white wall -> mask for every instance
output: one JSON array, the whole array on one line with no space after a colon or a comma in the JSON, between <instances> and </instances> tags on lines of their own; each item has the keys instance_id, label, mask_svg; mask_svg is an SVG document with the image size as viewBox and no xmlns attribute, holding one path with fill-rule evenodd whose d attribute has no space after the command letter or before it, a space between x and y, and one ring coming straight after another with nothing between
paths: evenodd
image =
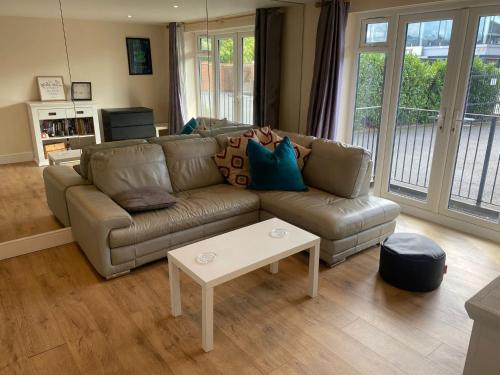
<instances>
[{"instance_id":1,"label":"white wall","mask_svg":"<svg viewBox=\"0 0 500 375\"><path fill-rule=\"evenodd\" d=\"M166 122L168 107L168 35L165 26L128 23L118 23L72 20L66 20L70 61L73 81L92 81L93 99L100 108L136 106L144 106L153 108L156 122ZM0 156L23 153L32 151L31 139L27 111L24 102L40 100L35 78L39 75L63 75L66 85L70 82L68 74L61 23L58 19L51 19L16 17L0 17L0 75ZM125 37L150 37L153 63L153 75L129 76Z\"/></svg>"}]
</instances>

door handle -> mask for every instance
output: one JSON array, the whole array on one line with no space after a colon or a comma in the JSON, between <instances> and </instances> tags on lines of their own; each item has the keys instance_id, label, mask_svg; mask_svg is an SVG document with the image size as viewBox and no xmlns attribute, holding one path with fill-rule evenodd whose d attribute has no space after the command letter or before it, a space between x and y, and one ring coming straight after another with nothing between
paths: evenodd
<instances>
[{"instance_id":1,"label":"door handle","mask_svg":"<svg viewBox=\"0 0 500 375\"><path fill-rule=\"evenodd\" d=\"M446 115L447 111L445 107L442 111L442 116L440 113L438 116L439 126L439 130L443 131L445 119L446 119Z\"/></svg>"},{"instance_id":2,"label":"door handle","mask_svg":"<svg viewBox=\"0 0 500 375\"><path fill-rule=\"evenodd\" d=\"M455 133L456 128L458 123L462 124L466 121L475 120L471 118L471 119L464 118L463 113L462 115L461 111L457 110L454 114L455 122L454 120L451 128L451 130L450 128L451 133Z\"/></svg>"}]
</instances>

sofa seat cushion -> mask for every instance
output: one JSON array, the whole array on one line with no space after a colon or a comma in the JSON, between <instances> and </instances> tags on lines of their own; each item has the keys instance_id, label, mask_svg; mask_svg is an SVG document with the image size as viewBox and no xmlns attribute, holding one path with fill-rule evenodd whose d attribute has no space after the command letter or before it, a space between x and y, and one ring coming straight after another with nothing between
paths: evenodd
<instances>
[{"instance_id":1,"label":"sofa seat cushion","mask_svg":"<svg viewBox=\"0 0 500 375\"><path fill-rule=\"evenodd\" d=\"M342 198L323 191L310 187L309 191L303 192L273 191L257 192L261 199L261 209L266 211L282 219L329 240L339 240L381 224L389 222L398 216L400 209L398 204L385 199L367 195L352 199Z\"/></svg>"},{"instance_id":2,"label":"sofa seat cushion","mask_svg":"<svg viewBox=\"0 0 500 375\"><path fill-rule=\"evenodd\" d=\"M112 230L109 239L110 249L134 244L149 240L168 234L235 216L258 210L259 206L259 197L253 192L237 188L227 184L221 184L182 192L174 195L177 200L176 205L170 208L131 215L134 222L129 227Z\"/></svg>"}]
</instances>

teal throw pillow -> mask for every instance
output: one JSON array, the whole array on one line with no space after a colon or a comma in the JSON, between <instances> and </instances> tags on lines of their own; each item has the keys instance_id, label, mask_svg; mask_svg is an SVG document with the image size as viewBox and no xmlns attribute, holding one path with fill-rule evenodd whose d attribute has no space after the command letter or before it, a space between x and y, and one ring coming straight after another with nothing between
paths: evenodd
<instances>
[{"instance_id":1,"label":"teal throw pillow","mask_svg":"<svg viewBox=\"0 0 500 375\"><path fill-rule=\"evenodd\" d=\"M183 127L181 130L180 134L192 134L195 129L197 128L198 124L195 118L191 118Z\"/></svg>"},{"instance_id":2,"label":"teal throw pillow","mask_svg":"<svg viewBox=\"0 0 500 375\"><path fill-rule=\"evenodd\" d=\"M273 152L257 142L253 140L249 140L247 149L251 182L248 186L249 189L262 190L306 191L307 187L305 184L297 162L294 149L288 137L284 137Z\"/></svg>"}]
</instances>

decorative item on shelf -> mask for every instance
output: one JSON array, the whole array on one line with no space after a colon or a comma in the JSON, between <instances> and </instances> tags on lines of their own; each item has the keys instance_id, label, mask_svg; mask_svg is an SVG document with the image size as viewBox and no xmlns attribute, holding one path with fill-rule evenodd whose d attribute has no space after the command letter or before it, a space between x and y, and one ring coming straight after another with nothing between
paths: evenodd
<instances>
[{"instance_id":1,"label":"decorative item on shelf","mask_svg":"<svg viewBox=\"0 0 500 375\"><path fill-rule=\"evenodd\" d=\"M49 153L57 151L61 151L66 150L66 146L65 143L61 143L63 142L59 143L46 144L43 146L45 158L47 158Z\"/></svg>"},{"instance_id":2,"label":"decorative item on shelf","mask_svg":"<svg viewBox=\"0 0 500 375\"><path fill-rule=\"evenodd\" d=\"M149 38L135 38L127 37L126 40L128 59L129 75L152 75L152 62L151 55L150 42Z\"/></svg>"},{"instance_id":3,"label":"decorative item on shelf","mask_svg":"<svg viewBox=\"0 0 500 375\"><path fill-rule=\"evenodd\" d=\"M217 256L218 255L214 252L204 252L197 255L196 260L196 262L199 264L204 264L202 265L208 264L214 261Z\"/></svg>"},{"instance_id":4,"label":"decorative item on shelf","mask_svg":"<svg viewBox=\"0 0 500 375\"><path fill-rule=\"evenodd\" d=\"M92 93L91 82L72 82L71 87L71 96L72 100L77 101L91 101L92 99Z\"/></svg>"},{"instance_id":5,"label":"decorative item on shelf","mask_svg":"<svg viewBox=\"0 0 500 375\"><path fill-rule=\"evenodd\" d=\"M64 85L64 81L62 76L38 76L37 79L38 87L41 101L65 101L66 97Z\"/></svg>"}]
</instances>

